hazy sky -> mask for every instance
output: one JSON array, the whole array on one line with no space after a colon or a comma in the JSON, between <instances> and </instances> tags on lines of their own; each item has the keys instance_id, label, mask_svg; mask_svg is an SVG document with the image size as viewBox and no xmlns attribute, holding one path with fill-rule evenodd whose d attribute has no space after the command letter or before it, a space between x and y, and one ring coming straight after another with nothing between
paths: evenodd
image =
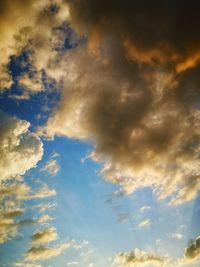
<instances>
[{"instance_id":1,"label":"hazy sky","mask_svg":"<svg viewBox=\"0 0 200 267\"><path fill-rule=\"evenodd\" d=\"M0 4L0 192L0 266L45 267L186 267L198 267L200 263L200 119L200 33L200 2L196 0L109 0L105 1L99 0L2 0Z\"/></svg>"}]
</instances>

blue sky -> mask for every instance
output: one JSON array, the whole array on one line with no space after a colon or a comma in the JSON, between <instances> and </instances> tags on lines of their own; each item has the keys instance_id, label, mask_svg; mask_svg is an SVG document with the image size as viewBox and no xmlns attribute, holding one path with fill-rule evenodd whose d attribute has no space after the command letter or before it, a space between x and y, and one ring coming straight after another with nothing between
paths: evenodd
<instances>
[{"instance_id":1,"label":"blue sky","mask_svg":"<svg viewBox=\"0 0 200 267\"><path fill-rule=\"evenodd\" d=\"M137 1L133 3L126 1L127 8L119 1L110 1L102 6L101 1L67 1L61 0L31 1L25 4L20 0L14 3L4 0L0 6L0 12L4 14L0 20L0 56L3 60L0 64L0 204L0 266L49 267L65 267L69 266L86 267L175 267L198 267L200 258L199 197L200 182L199 177L199 87L198 73L199 67L199 50L191 45L193 41L192 33L186 32L186 37L181 35L175 38L168 23L173 19L177 32L181 23L185 23L186 9L189 17L195 9L187 9L186 1L179 5L181 16L176 18L177 8L169 0L169 6L163 9L156 0L154 8L163 14L163 31L153 32L150 39L148 25L157 25L154 12L146 1L142 4ZM139 34L141 26L145 34ZM164 13L169 9L171 13ZM190 27L194 26L192 21Z\"/></svg>"}]
</instances>

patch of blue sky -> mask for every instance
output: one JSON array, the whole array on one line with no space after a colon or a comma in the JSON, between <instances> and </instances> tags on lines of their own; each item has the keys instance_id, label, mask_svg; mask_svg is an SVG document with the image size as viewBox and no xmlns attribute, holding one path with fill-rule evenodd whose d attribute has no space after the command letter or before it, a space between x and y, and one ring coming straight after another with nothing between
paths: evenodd
<instances>
[{"instance_id":1,"label":"patch of blue sky","mask_svg":"<svg viewBox=\"0 0 200 267\"><path fill-rule=\"evenodd\" d=\"M30 73L33 71L32 67L28 62L28 52L24 51L19 57L15 57L11 58L9 69L11 73L13 80L13 84L10 89L4 90L0 95L0 106L3 111L20 118L28 121L32 124L30 129L38 126L44 124L47 120L50 114L52 109L57 105L60 99L60 94L57 89L57 85L55 81L51 79L51 81L46 75L44 71L42 74L42 82L45 90L31 95L29 99L19 100L14 97L19 96L23 94L23 88L20 87L18 83L18 78L25 73Z\"/></svg>"}]
</instances>

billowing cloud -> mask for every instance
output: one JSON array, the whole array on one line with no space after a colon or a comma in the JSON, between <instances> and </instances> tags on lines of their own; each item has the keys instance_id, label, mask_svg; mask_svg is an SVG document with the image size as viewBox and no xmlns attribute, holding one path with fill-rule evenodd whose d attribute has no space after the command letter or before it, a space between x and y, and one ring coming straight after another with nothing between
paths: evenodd
<instances>
[{"instance_id":1,"label":"billowing cloud","mask_svg":"<svg viewBox=\"0 0 200 267\"><path fill-rule=\"evenodd\" d=\"M114 260L113 264L112 265L113 267L117 266L122 267L130 267L134 266L137 267L149 265L151 264L151 266L163 266L164 260L164 258L162 258L156 255L149 253L136 249L133 251L132 251L124 253L119 253Z\"/></svg>"},{"instance_id":2,"label":"billowing cloud","mask_svg":"<svg viewBox=\"0 0 200 267\"><path fill-rule=\"evenodd\" d=\"M18 175L22 175L31 168L35 167L37 163L42 157L43 153L43 149L42 142L36 134L30 132L28 129L30 125L29 122L12 117L0 111L1 118L0 127L1 136L0 141L0 181L5 180L9 178L15 177ZM15 162L15 164L12 163Z\"/></svg>"},{"instance_id":3,"label":"billowing cloud","mask_svg":"<svg viewBox=\"0 0 200 267\"><path fill-rule=\"evenodd\" d=\"M69 12L68 7L64 1L60 0L50 1L52 0L46 0L42 2L37 0L36 1L28 0L25 4L23 0L18 0L14 2L9 0L10 1L1 1L0 8L0 56L1 60L0 69L0 88L8 88L12 83L12 77L7 67L12 55L18 56L25 49L32 55L30 60L33 66L38 72L48 64L48 60L52 57L61 38L59 34L57 34L56 28L61 25L69 16ZM29 91L33 93L42 90L41 82L37 78L25 75L19 79L20 84L24 86L27 92Z\"/></svg>"},{"instance_id":4,"label":"billowing cloud","mask_svg":"<svg viewBox=\"0 0 200 267\"><path fill-rule=\"evenodd\" d=\"M0 203L1 207L0 214L0 243L3 243L16 236L18 232L18 227L35 223L35 221L31 219L27 219L19 220L20 217L25 211L22 205L23 200L29 199L31 190L30 186L24 182L21 176L25 174L30 169L37 166L38 161L42 158L43 152L43 146L41 140L36 134L29 131L28 129L30 125L29 122L12 117L0 111L1 118L0 127L1 136L0 139Z\"/></svg>"},{"instance_id":5,"label":"billowing cloud","mask_svg":"<svg viewBox=\"0 0 200 267\"><path fill-rule=\"evenodd\" d=\"M50 242L56 240L58 237L57 233L55 228L51 227L52 228L46 228L33 234L32 239L32 243L34 244L38 244Z\"/></svg>"},{"instance_id":6,"label":"billowing cloud","mask_svg":"<svg viewBox=\"0 0 200 267\"><path fill-rule=\"evenodd\" d=\"M87 36L87 42L63 54L62 58L52 60L47 69L48 73L59 73L64 85L61 103L49 119L47 125L38 131L49 137L56 135L61 135L82 140L90 140L94 145L94 150L91 154L91 158L104 164L102 172L105 179L121 186L127 195L142 187L153 187L158 198L163 199L167 198L171 204L180 204L195 198L200 187L199 142L199 127L200 113L198 104L199 98L199 49L196 29L199 22L199 13L192 14L194 10L199 10L200 6L196 1L161 1L155 0L152 4L147 1L126 1L126 5L119 1L78 1L66 1L69 5L71 24L79 33Z\"/></svg>"},{"instance_id":7,"label":"billowing cloud","mask_svg":"<svg viewBox=\"0 0 200 267\"><path fill-rule=\"evenodd\" d=\"M191 260L193 259L200 258L200 236L199 236L194 240L193 240L190 242L189 242L188 246L185 251L185 256L187 259L191 259Z\"/></svg>"}]
</instances>

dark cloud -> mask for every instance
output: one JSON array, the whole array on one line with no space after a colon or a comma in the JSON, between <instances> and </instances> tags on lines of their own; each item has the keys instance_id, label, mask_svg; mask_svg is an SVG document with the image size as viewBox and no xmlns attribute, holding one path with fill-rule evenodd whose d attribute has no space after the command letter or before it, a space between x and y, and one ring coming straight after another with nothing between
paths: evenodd
<instances>
[{"instance_id":1,"label":"dark cloud","mask_svg":"<svg viewBox=\"0 0 200 267\"><path fill-rule=\"evenodd\" d=\"M190 259L194 259L195 258L200 257L200 236L196 238L196 239L189 242L188 246L185 251L185 257Z\"/></svg>"},{"instance_id":2,"label":"dark cloud","mask_svg":"<svg viewBox=\"0 0 200 267\"><path fill-rule=\"evenodd\" d=\"M94 144L94 150L90 156L94 159L104 163L103 174L107 180L122 186L125 193L130 193L141 187L153 186L157 194L161 198L170 197L173 204L179 204L194 198L200 187L199 175L200 171L199 160L199 122L200 116L198 104L199 94L198 66L199 58L197 27L199 20L199 11L200 4L196 1L124 1L82 1L68 1L70 12L71 24L78 32L87 36L88 40L86 44L82 44L79 48L69 51L58 61L52 63L48 70L53 69L55 73L63 73L63 79L65 87L61 104L50 119L42 132L49 136L56 134L84 140L91 140Z\"/></svg>"}]
</instances>

